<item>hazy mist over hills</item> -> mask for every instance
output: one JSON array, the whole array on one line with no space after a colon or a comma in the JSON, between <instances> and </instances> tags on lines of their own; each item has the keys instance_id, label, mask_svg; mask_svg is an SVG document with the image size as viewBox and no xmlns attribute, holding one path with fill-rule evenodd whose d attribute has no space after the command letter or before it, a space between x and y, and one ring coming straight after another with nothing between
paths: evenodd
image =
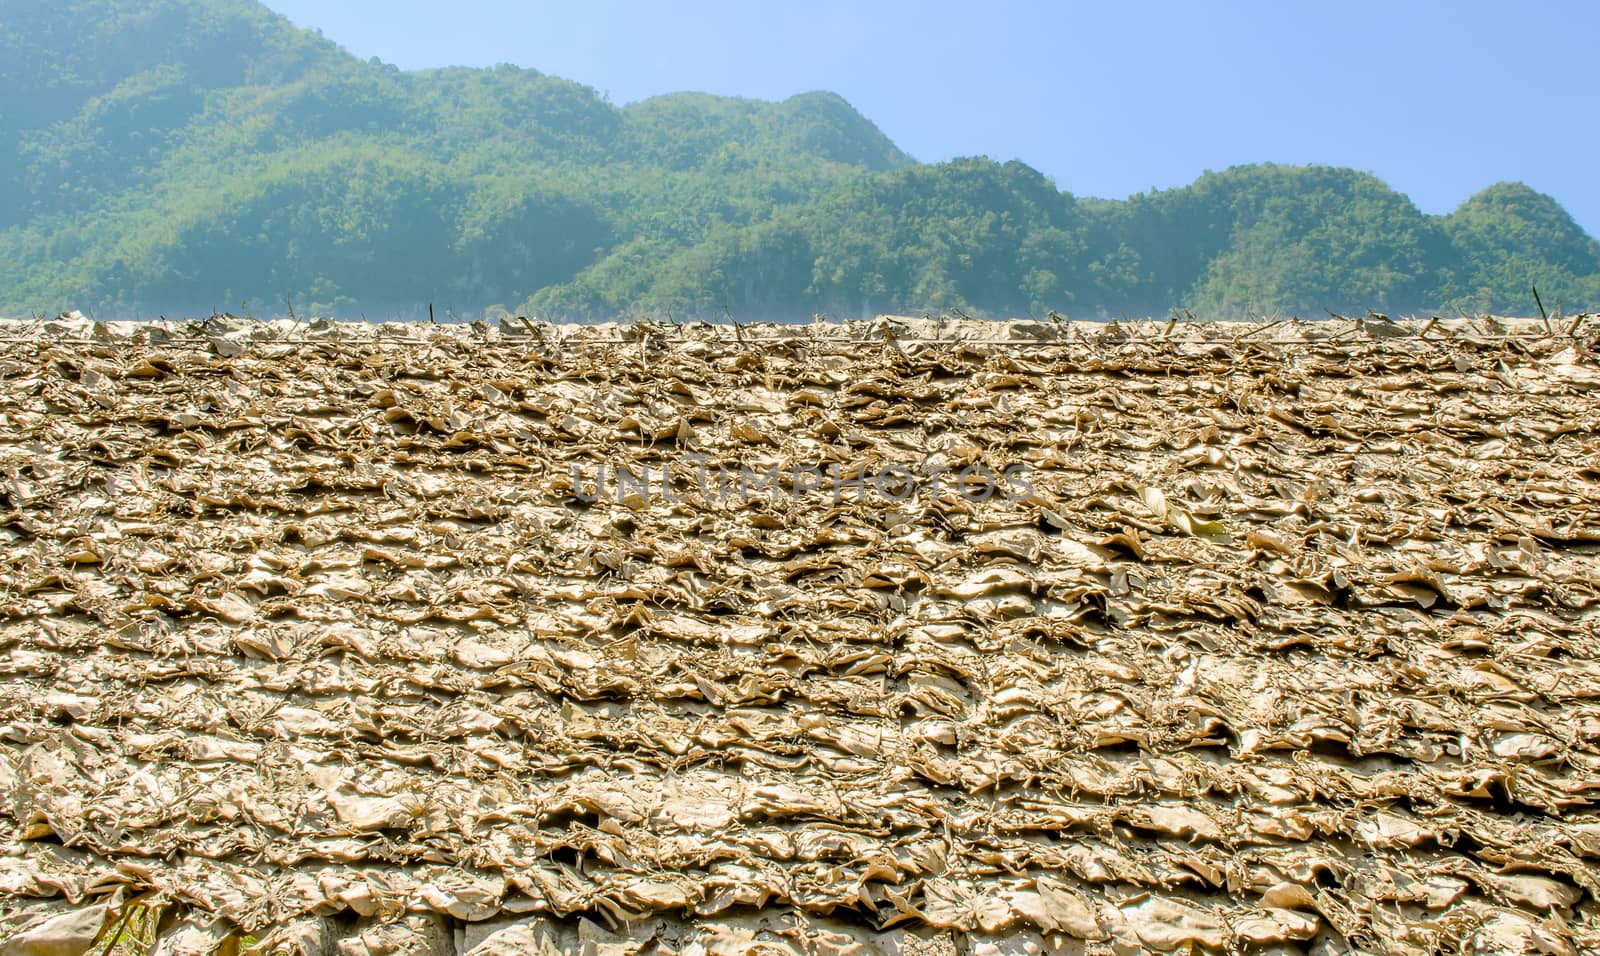
<instances>
[{"instance_id":1,"label":"hazy mist over hills","mask_svg":"<svg viewBox=\"0 0 1600 956\"><path fill-rule=\"evenodd\" d=\"M586 86L512 67L405 72L356 57L249 0L70 0L50 5L0 2L0 293L0 310L14 315L86 306L102 314L282 313L291 296L299 310L378 318L435 304L465 317L491 305L552 318L608 318L622 313L753 318L957 309L1003 316L1060 311L1078 317L1192 310L1199 314L1446 311L1530 313L1535 283L1547 305L1571 312L1600 307L1600 248L1553 199L1514 182L1489 185L1447 216L1428 216L1372 175L1336 167L1249 166L1201 175L1192 185L1113 201L1077 198L1023 163L972 159L918 165L838 95L818 91L775 103L682 93L617 107Z\"/></svg>"}]
</instances>

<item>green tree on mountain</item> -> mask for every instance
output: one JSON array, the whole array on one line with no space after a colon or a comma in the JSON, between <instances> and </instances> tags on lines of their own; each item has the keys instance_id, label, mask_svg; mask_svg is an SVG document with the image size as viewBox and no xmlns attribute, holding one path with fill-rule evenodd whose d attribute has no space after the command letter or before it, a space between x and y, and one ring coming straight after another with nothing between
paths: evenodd
<instances>
[{"instance_id":1,"label":"green tree on mountain","mask_svg":"<svg viewBox=\"0 0 1600 956\"><path fill-rule=\"evenodd\" d=\"M1528 312L1532 303L1532 287L1537 287L1543 300L1552 308L1559 303L1574 311L1593 308L1600 303L1600 244L1586 234L1556 202L1520 183L1498 183L1476 194L1443 220L1443 230L1460 265L1458 281L1446 291L1452 305L1469 312Z\"/></svg>"},{"instance_id":2,"label":"green tree on mountain","mask_svg":"<svg viewBox=\"0 0 1600 956\"><path fill-rule=\"evenodd\" d=\"M1371 175L1332 167L1248 166L1204 175L1191 185L1115 201L1077 199L1022 163L975 158L919 165L837 95L814 91L776 103L682 92L619 107L584 85L513 66L409 72L355 57L251 0L64 0L0 6L0 310L25 313L87 306L101 313L199 310L285 298L347 314L509 302L550 317L603 318L629 312L772 317L954 309L993 314L1154 315L1181 306L1206 314L1441 309L1530 311L1532 286L1569 311L1600 307L1600 250L1553 200L1516 183L1492 186L1447 217L1427 216Z\"/></svg>"}]
</instances>

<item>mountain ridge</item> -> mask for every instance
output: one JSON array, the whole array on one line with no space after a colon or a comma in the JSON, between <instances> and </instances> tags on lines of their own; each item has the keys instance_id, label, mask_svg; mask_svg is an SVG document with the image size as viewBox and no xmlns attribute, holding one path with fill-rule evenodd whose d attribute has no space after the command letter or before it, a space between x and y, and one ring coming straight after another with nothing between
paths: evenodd
<instances>
[{"instance_id":1,"label":"mountain ridge","mask_svg":"<svg viewBox=\"0 0 1600 956\"><path fill-rule=\"evenodd\" d=\"M1528 311L1532 285L1570 311L1600 306L1600 248L1553 199L1518 184L1492 184L1446 216L1428 216L1373 175L1335 167L1259 164L1204 174L1190 185L1116 200L1079 199L1022 162L973 158L919 165L839 95L819 90L776 102L676 92L617 107L586 85L511 66L401 71L376 59L362 60L251 0L69 0L53 7L0 7L0 81L19 94L0 116L0 309L42 312L84 304L112 312L227 310L291 300L335 314L416 310L424 302L452 303L463 312L492 305L584 320L626 314L790 315L960 309L987 314L1160 312L1181 307L1208 314L1382 310Z\"/></svg>"}]
</instances>

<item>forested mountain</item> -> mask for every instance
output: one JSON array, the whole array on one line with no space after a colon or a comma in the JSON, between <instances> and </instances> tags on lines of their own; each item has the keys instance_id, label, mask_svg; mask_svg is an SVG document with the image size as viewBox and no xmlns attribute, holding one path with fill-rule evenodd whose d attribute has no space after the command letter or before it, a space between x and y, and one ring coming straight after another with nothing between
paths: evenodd
<instances>
[{"instance_id":1,"label":"forested mountain","mask_svg":"<svg viewBox=\"0 0 1600 956\"><path fill-rule=\"evenodd\" d=\"M1549 306L1600 308L1600 247L1551 199L1514 182L1493 185L1444 218L1425 215L1373 176L1341 168L1253 166L1206 174L1190 186L1113 201L1077 199L1022 163L973 159L919 166L838 96L816 92L773 103L682 93L617 107L585 86L516 67L408 72L354 57L251 0L0 0L0 311L22 313L88 306L101 313L280 312L289 295L305 310L380 316L438 303L464 314L495 303L556 318L601 318L629 312L771 317L955 309L992 313L1147 314L1183 306L1201 313L1449 310L1529 312L1535 282Z\"/></svg>"}]
</instances>

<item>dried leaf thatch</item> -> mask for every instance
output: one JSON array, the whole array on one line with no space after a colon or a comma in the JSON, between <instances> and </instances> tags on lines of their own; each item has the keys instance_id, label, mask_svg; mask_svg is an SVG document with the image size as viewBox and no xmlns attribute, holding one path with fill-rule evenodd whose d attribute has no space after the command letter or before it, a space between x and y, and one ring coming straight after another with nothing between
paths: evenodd
<instances>
[{"instance_id":1,"label":"dried leaf thatch","mask_svg":"<svg viewBox=\"0 0 1600 956\"><path fill-rule=\"evenodd\" d=\"M1523 325L1322 323L1256 327L885 321L820 327L433 328L217 320L132 327L76 320L0 327L0 854L0 954L105 947L139 906L161 953L229 951L247 934L260 952L822 953L1220 951L1252 943L1274 952L1592 952L1600 948L1600 649L1595 629L1600 533L1600 372L1586 344ZM694 477L743 467L757 476L806 468L807 485L729 497ZM621 467L646 479L603 494L589 484ZM872 482L897 465L915 473L907 489ZM982 475L1025 478L996 495Z\"/></svg>"}]
</instances>

